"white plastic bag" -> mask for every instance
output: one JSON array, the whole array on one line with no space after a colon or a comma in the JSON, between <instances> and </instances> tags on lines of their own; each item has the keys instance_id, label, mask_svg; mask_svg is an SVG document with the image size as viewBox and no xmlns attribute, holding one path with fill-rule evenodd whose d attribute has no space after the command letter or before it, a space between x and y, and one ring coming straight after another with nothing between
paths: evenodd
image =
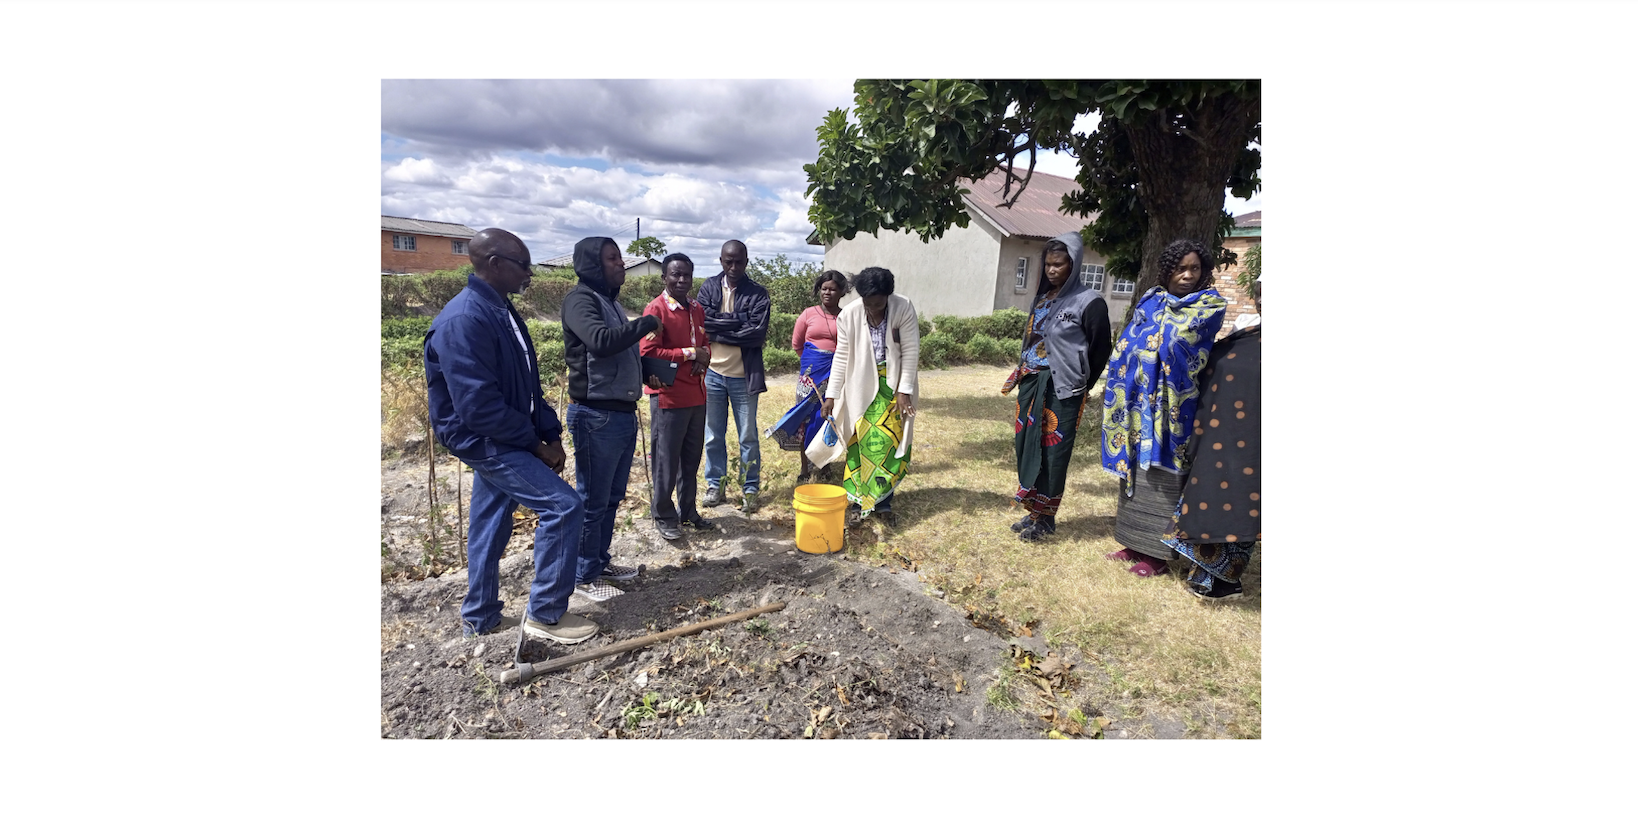
<instances>
[{"instance_id":1,"label":"white plastic bag","mask_svg":"<svg viewBox=\"0 0 1638 816\"><path fill-rule=\"evenodd\" d=\"M814 466L821 467L845 459L847 446L846 441L837 431L833 416L827 416L814 439L805 450L805 455Z\"/></svg>"}]
</instances>

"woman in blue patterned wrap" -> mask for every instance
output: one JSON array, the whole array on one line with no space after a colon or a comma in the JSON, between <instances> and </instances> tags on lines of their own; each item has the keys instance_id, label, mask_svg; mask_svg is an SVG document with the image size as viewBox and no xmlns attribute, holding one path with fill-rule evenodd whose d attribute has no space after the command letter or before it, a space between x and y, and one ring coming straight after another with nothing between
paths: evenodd
<instances>
[{"instance_id":1,"label":"woman in blue patterned wrap","mask_svg":"<svg viewBox=\"0 0 1638 816\"><path fill-rule=\"evenodd\" d=\"M1197 242L1177 239L1161 252L1159 285L1142 294L1110 358L1106 374L1102 461L1105 470L1121 479L1114 538L1124 548L1105 557L1135 563L1129 570L1142 578L1164 573L1175 552L1162 539L1177 506L1189 468L1186 449L1199 399L1199 378L1225 316L1226 302L1211 286L1212 257L1207 247Z\"/></svg>"}]
</instances>

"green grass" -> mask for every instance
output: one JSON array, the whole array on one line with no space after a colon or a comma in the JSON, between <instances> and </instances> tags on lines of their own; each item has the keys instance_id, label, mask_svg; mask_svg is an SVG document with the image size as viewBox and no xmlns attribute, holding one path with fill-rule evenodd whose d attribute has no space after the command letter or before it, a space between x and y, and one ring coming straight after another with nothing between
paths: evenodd
<instances>
[{"instance_id":1,"label":"green grass","mask_svg":"<svg viewBox=\"0 0 1638 816\"><path fill-rule=\"evenodd\" d=\"M1142 580L1102 556L1120 548L1113 538L1118 482L1103 472L1098 459L1102 392L1096 387L1081 422L1057 533L1044 544L1023 543L1008 527L1023 514L1010 499L1018 485L1011 437L1016 399L998 393L1008 369L989 365L921 372L921 398L910 471L893 505L901 521L895 530L847 546L854 558L889 560L894 552L917 563L920 577L946 591L946 600L959 607L970 604L1017 627L1027 625L1053 643L1072 643L1109 681L1081 692L1133 712L1151 712L1182 721L1210 723L1199 736L1260 737L1260 587L1261 547L1245 576L1246 600L1206 606L1188 594L1178 573ZM762 478L765 513L789 516L798 455L781 451L764 440ZM759 404L759 424L764 430L791 406L795 378L773 377ZM1012 697L1005 677L988 691L991 704L1002 708Z\"/></svg>"}]
</instances>

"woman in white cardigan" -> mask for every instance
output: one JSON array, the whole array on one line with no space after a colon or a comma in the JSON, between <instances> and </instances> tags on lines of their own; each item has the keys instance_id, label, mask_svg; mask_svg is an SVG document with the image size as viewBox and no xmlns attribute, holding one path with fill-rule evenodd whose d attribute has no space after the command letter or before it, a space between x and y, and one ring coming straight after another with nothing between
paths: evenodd
<instances>
[{"instance_id":1,"label":"woman in white cardigan","mask_svg":"<svg viewBox=\"0 0 1638 816\"><path fill-rule=\"evenodd\" d=\"M908 299L893 294L894 280L890 270L872 266L861 271L851 282L860 299L846 306L837 319L837 346L822 408L824 416L833 418L836 432L847 439L843 485L850 501L849 520L853 524L873 513L891 526L895 519L891 509L892 496L908 469L918 394L919 329L915 309ZM821 433L808 453L818 467L843 457L839 446L832 446L825 462L813 457L815 449L824 449L825 434Z\"/></svg>"}]
</instances>

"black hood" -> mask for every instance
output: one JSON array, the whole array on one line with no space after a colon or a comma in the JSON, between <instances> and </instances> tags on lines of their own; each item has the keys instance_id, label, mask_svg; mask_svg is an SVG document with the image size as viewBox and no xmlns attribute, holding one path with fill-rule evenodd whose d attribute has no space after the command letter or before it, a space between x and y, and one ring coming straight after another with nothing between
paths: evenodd
<instances>
[{"instance_id":1,"label":"black hood","mask_svg":"<svg viewBox=\"0 0 1638 816\"><path fill-rule=\"evenodd\" d=\"M609 288L604 275L601 258L601 250L604 243L615 244L611 237L589 237L578 242L575 246L573 257L574 269L579 280L597 291L610 297L617 297L618 290Z\"/></svg>"}]
</instances>

